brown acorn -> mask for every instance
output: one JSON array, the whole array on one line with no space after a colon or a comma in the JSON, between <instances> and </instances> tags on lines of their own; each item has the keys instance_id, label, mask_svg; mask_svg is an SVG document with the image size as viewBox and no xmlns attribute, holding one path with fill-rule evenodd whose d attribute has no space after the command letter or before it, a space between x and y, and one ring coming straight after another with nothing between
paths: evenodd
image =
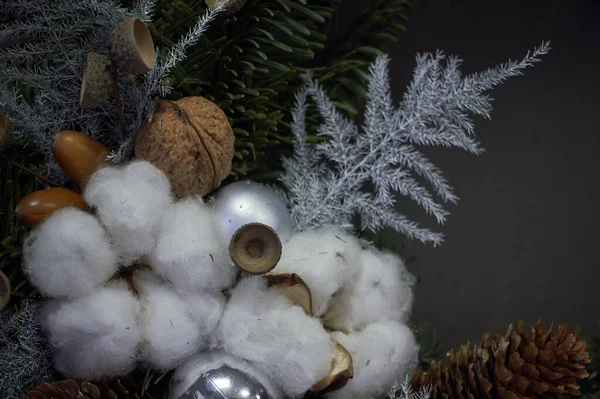
<instances>
[{"instance_id":1,"label":"brown acorn","mask_svg":"<svg viewBox=\"0 0 600 399\"><path fill-rule=\"evenodd\" d=\"M0 310L4 309L10 300L11 290L10 282L6 275L0 271Z\"/></svg>"},{"instance_id":2,"label":"brown acorn","mask_svg":"<svg viewBox=\"0 0 600 399\"><path fill-rule=\"evenodd\" d=\"M153 41L149 30L142 20L132 17L121 21L111 34L110 43L110 57L118 66L132 73L146 73L153 69L155 64L155 50Z\"/></svg>"},{"instance_id":3,"label":"brown acorn","mask_svg":"<svg viewBox=\"0 0 600 399\"><path fill-rule=\"evenodd\" d=\"M275 268L282 254L282 245L280 239L272 228L260 223L250 223L239 228L234 234L231 240L229 249L232 260L237 266L246 271L253 274L264 274Z\"/></svg>"},{"instance_id":4,"label":"brown acorn","mask_svg":"<svg viewBox=\"0 0 600 399\"><path fill-rule=\"evenodd\" d=\"M21 223L28 228L34 228L42 222L53 213L59 210L70 206L78 208L82 210L86 210L86 205L82 197L76 192L63 188L50 188L34 192L22 198L15 210L17 216Z\"/></svg>"},{"instance_id":5,"label":"brown acorn","mask_svg":"<svg viewBox=\"0 0 600 399\"><path fill-rule=\"evenodd\" d=\"M234 135L226 115L217 105L202 97L186 97L176 101L160 100L151 123L145 125L137 135L135 148L136 158L146 160L162 170L170 179L174 194L179 198L195 195L204 196L220 186L221 181L227 177L231 169L234 152Z\"/></svg>"},{"instance_id":6,"label":"brown acorn","mask_svg":"<svg viewBox=\"0 0 600 399\"><path fill-rule=\"evenodd\" d=\"M53 155L61 169L67 177L75 183L81 186L100 166L108 163L106 156L109 154L108 148L96 140L79 132L66 130L59 133L54 139L52 146Z\"/></svg>"},{"instance_id":7,"label":"brown acorn","mask_svg":"<svg viewBox=\"0 0 600 399\"><path fill-rule=\"evenodd\" d=\"M12 137L12 128L10 123L8 119L4 113L0 113L0 152L2 152L8 145Z\"/></svg>"}]
</instances>

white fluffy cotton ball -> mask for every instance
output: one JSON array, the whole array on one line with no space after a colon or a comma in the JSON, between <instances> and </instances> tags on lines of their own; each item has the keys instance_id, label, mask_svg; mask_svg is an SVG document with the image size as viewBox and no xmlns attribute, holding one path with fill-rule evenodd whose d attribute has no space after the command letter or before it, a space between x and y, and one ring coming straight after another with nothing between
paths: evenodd
<instances>
[{"instance_id":1,"label":"white fluffy cotton ball","mask_svg":"<svg viewBox=\"0 0 600 399\"><path fill-rule=\"evenodd\" d=\"M324 317L324 322L327 327L338 330L349 331L360 328L369 323L394 319L405 322L408 318L412 306L414 278L409 274L400 258L394 254L365 249L361 254L361 265L360 270L356 277L334 296Z\"/></svg>"},{"instance_id":2,"label":"white fluffy cotton ball","mask_svg":"<svg viewBox=\"0 0 600 399\"><path fill-rule=\"evenodd\" d=\"M188 304L166 283L150 273L137 272L133 279L134 284L140 295L141 311L140 327L142 335L141 358L155 368L166 371L174 368L194 354L208 345L208 338L201 335L199 326L196 318L192 316Z\"/></svg>"},{"instance_id":3,"label":"white fluffy cotton ball","mask_svg":"<svg viewBox=\"0 0 600 399\"><path fill-rule=\"evenodd\" d=\"M317 382L329 373L334 351L333 342L318 320L307 315L301 307L291 302L288 298L268 290L266 283L262 277L250 277L240 282L233 292L216 333L216 340L223 349L234 356L247 360L270 377L274 384L281 387L287 397L300 397Z\"/></svg>"},{"instance_id":4,"label":"white fluffy cotton ball","mask_svg":"<svg viewBox=\"0 0 600 399\"><path fill-rule=\"evenodd\" d=\"M104 377L123 375L133 370L136 362L136 353L141 337L138 322L140 311L139 304L129 291L115 286L101 288L87 296L71 300L50 302L44 309L42 316L42 324L48 332L50 343L55 350L55 367L67 377L92 380Z\"/></svg>"},{"instance_id":5,"label":"white fluffy cotton ball","mask_svg":"<svg viewBox=\"0 0 600 399\"><path fill-rule=\"evenodd\" d=\"M99 170L91 176L84 190L84 198L87 204L95 209L100 219L107 229L121 257L121 262L127 265L150 253L154 248L158 226L164 212L172 202L170 183L165 175L156 167L146 161L135 161L122 168L114 167L106 167Z\"/></svg>"},{"instance_id":6,"label":"white fluffy cotton ball","mask_svg":"<svg viewBox=\"0 0 600 399\"><path fill-rule=\"evenodd\" d=\"M347 349L353 358L354 376L343 389L333 392L329 397L337 399L357 398L366 399L376 398L385 393L394 382L404 380L405 376L414 369L418 360L418 347L414 335L408 327L400 322L391 320L383 322L371 324L361 331L347 334L340 332L333 332L332 336Z\"/></svg>"},{"instance_id":7,"label":"white fluffy cotton ball","mask_svg":"<svg viewBox=\"0 0 600 399\"><path fill-rule=\"evenodd\" d=\"M86 295L95 288L99 286L117 270L117 257L110 244L108 236L96 218L86 212L73 208L65 208L54 213L26 238L23 248L24 262L24 269L31 281L43 295L54 297L76 297Z\"/></svg>"},{"instance_id":8,"label":"white fluffy cotton ball","mask_svg":"<svg viewBox=\"0 0 600 399\"><path fill-rule=\"evenodd\" d=\"M352 280L359 269L361 245L355 237L337 229L328 229L320 231L308 231L295 234L283 247L281 259L272 273L278 274L289 273L296 273L304 280L311 290L313 301L313 311L316 317L322 316L326 311L332 295L348 282Z\"/></svg>"},{"instance_id":9,"label":"white fluffy cotton ball","mask_svg":"<svg viewBox=\"0 0 600 399\"><path fill-rule=\"evenodd\" d=\"M217 236L211 211L198 199L184 199L171 206L164 215L160 223L158 238L156 246L150 258L150 263L156 272L163 276L179 289L189 292L193 292L199 289L218 291L233 284L237 269L229 257L227 245Z\"/></svg>"}]
</instances>

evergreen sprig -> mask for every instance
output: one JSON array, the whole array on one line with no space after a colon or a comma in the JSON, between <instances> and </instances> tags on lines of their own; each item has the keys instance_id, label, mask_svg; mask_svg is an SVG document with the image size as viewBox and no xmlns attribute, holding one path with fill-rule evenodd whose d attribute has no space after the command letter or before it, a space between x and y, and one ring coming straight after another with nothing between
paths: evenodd
<instances>
[{"instance_id":1,"label":"evergreen sprig","mask_svg":"<svg viewBox=\"0 0 600 399\"><path fill-rule=\"evenodd\" d=\"M233 170L233 178L246 177L259 180L274 178L278 174L280 155L290 151L292 140L290 131L291 113L295 94L302 86L300 75L309 70L314 71L316 78L325 82L325 87L333 91L333 100L351 116L356 116L356 110L364 99L364 83L368 65L403 31L408 5L407 0L379 0L377 4L366 7L334 0L249 0L237 14L221 18L189 53L187 58L172 71L171 82L174 89L169 97L175 99L184 96L204 96L219 105L228 115L236 136L236 149ZM170 46L205 9L204 0L158 0L151 29L156 42L161 46ZM313 142L323 140L311 135L308 140ZM312 112L308 117L309 123L317 118ZM351 26L341 26L345 20L351 21Z\"/></svg>"}]
</instances>

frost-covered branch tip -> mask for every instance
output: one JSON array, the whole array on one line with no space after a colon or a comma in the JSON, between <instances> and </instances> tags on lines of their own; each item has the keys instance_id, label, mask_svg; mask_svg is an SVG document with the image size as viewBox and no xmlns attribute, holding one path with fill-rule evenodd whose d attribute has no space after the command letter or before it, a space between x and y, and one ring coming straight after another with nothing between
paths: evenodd
<instances>
[{"instance_id":1,"label":"frost-covered branch tip","mask_svg":"<svg viewBox=\"0 0 600 399\"><path fill-rule=\"evenodd\" d=\"M396 384L391 387L388 393L388 399L429 399L431 396L432 388L429 386L422 388L419 392L414 392L411 387L409 377L407 376L403 384Z\"/></svg>"},{"instance_id":2,"label":"frost-covered branch tip","mask_svg":"<svg viewBox=\"0 0 600 399\"><path fill-rule=\"evenodd\" d=\"M409 197L442 225L448 215L442 204L458 200L442 171L418 150L418 146L458 147L475 154L483 151L475 139L472 114L489 117L492 106L488 91L509 77L521 74L522 69L531 66L550 50L549 42L543 42L540 47L529 53L520 61L511 61L485 71L463 77L459 69L462 60L442 53L418 55L412 81L398 106L392 103L387 55L379 57L371 67L364 122L361 128L338 111L325 92L310 75L305 77L306 89L297 95L293 116L292 132L295 140L295 150L292 157L284 159L285 175L280 179L288 192L287 196L296 228L300 230L326 225L352 226L355 217L359 215L362 229L374 230L390 227L411 238L440 245L443 239L441 234L420 226L396 210L396 194ZM314 102L322 118L316 133L329 139L325 142L311 148L306 142L307 132L306 114L308 97Z\"/></svg>"}]
</instances>

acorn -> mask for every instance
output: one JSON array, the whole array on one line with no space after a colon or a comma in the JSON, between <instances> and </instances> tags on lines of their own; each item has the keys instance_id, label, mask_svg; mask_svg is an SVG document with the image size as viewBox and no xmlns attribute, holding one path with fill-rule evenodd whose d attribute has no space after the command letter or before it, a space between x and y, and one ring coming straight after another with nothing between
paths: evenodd
<instances>
[{"instance_id":1,"label":"acorn","mask_svg":"<svg viewBox=\"0 0 600 399\"><path fill-rule=\"evenodd\" d=\"M353 360L349 352L340 344L336 342L334 357L333 357L330 371L328 375L324 377L311 388L312 391L316 391L324 395L325 394L338 390L344 387L351 378L353 378Z\"/></svg>"},{"instance_id":2,"label":"acorn","mask_svg":"<svg viewBox=\"0 0 600 399\"><path fill-rule=\"evenodd\" d=\"M0 113L0 152L2 152L8 145L11 140L12 136L12 127L8 119L4 113Z\"/></svg>"},{"instance_id":3,"label":"acorn","mask_svg":"<svg viewBox=\"0 0 600 399\"><path fill-rule=\"evenodd\" d=\"M0 271L0 310L4 309L7 305L10 300L11 293L11 289L10 282L6 275Z\"/></svg>"},{"instance_id":4,"label":"acorn","mask_svg":"<svg viewBox=\"0 0 600 399\"><path fill-rule=\"evenodd\" d=\"M64 174L75 183L82 186L89 177L92 174L101 166L109 163L106 156L110 153L108 148L96 140L79 132L73 131L63 131L54 137L52 148L53 155Z\"/></svg>"},{"instance_id":5,"label":"acorn","mask_svg":"<svg viewBox=\"0 0 600 399\"><path fill-rule=\"evenodd\" d=\"M110 99L112 95L114 82L114 77L110 70L111 60L106 56L95 52L91 52L87 55L87 59L83 75L80 93L80 104L82 108L94 108L104 103Z\"/></svg>"},{"instance_id":6,"label":"acorn","mask_svg":"<svg viewBox=\"0 0 600 399\"><path fill-rule=\"evenodd\" d=\"M273 291L288 298L303 308L308 316L313 316L312 305L312 294L310 289L301 277L294 273L290 274L270 274L265 277L267 281L267 285L271 291Z\"/></svg>"},{"instance_id":7,"label":"acorn","mask_svg":"<svg viewBox=\"0 0 600 399\"><path fill-rule=\"evenodd\" d=\"M77 192L63 188L50 188L34 192L22 198L16 208L15 213L22 224L28 228L34 228L55 212L66 207L75 207L82 210L88 209L84 200Z\"/></svg>"},{"instance_id":8,"label":"acorn","mask_svg":"<svg viewBox=\"0 0 600 399\"><path fill-rule=\"evenodd\" d=\"M266 225L259 223L251 223L243 226L236 231L231 240L229 249L232 260L239 267L247 272L254 274L264 274L275 268L282 254L282 245L280 239L272 228Z\"/></svg>"},{"instance_id":9,"label":"acorn","mask_svg":"<svg viewBox=\"0 0 600 399\"><path fill-rule=\"evenodd\" d=\"M115 64L131 73L144 73L148 72L154 68L156 59L154 43L149 30L142 20L132 17L120 22L111 34L110 41L110 58Z\"/></svg>"}]
</instances>

